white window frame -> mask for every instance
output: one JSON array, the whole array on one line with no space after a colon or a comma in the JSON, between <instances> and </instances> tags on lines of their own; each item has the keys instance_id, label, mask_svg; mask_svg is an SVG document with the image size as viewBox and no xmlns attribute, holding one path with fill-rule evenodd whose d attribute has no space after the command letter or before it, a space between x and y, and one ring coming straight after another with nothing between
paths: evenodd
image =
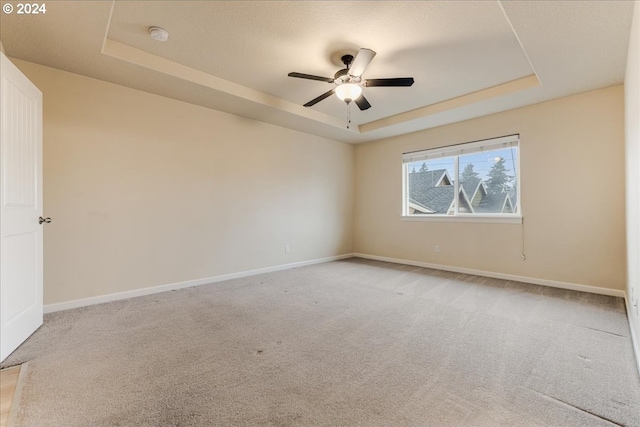
<instances>
[{"instance_id":1,"label":"white window frame","mask_svg":"<svg viewBox=\"0 0 640 427\"><path fill-rule=\"evenodd\" d=\"M523 222L522 207L520 169L520 143L519 133L500 137L481 140L448 146L406 153L402 154L402 202L401 219L405 221L460 222L504 223L519 224ZM515 176L517 185L517 209L515 213L509 214L487 214L465 213L458 212L459 174L459 156L507 147L517 147L516 166ZM409 193L408 182L409 164L415 162L423 160L430 160L444 157L454 157L454 215L439 214L421 215L409 215L408 210L408 197Z\"/></svg>"}]
</instances>

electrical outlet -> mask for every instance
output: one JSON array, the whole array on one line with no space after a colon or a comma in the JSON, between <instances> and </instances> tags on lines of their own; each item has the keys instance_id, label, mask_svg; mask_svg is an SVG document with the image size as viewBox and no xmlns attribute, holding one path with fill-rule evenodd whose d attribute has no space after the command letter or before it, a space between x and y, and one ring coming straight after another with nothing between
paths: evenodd
<instances>
[{"instance_id":1,"label":"electrical outlet","mask_svg":"<svg viewBox=\"0 0 640 427\"><path fill-rule=\"evenodd\" d=\"M440 247L439 245L435 245L434 249L435 253L440 253Z\"/></svg>"},{"instance_id":2,"label":"electrical outlet","mask_svg":"<svg viewBox=\"0 0 640 427\"><path fill-rule=\"evenodd\" d=\"M289 253L290 252L290 248L289 244L286 244L285 247L285 253Z\"/></svg>"}]
</instances>

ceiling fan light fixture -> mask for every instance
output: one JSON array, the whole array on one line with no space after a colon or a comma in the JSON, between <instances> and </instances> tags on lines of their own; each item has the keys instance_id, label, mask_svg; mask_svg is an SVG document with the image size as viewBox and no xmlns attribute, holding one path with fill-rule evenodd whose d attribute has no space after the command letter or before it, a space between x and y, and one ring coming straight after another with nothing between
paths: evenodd
<instances>
[{"instance_id":1,"label":"ceiling fan light fixture","mask_svg":"<svg viewBox=\"0 0 640 427\"><path fill-rule=\"evenodd\" d=\"M351 83L344 83L346 84L341 84L336 87L335 92L338 98L347 103L356 99L359 98L362 93L362 87L359 85Z\"/></svg>"}]
</instances>

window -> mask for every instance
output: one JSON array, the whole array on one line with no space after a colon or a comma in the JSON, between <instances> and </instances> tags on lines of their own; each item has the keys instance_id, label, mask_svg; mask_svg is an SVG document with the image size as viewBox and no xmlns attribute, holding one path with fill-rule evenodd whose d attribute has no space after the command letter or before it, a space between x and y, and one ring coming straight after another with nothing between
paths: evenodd
<instances>
[{"instance_id":1,"label":"window","mask_svg":"<svg viewBox=\"0 0 640 427\"><path fill-rule=\"evenodd\" d=\"M498 138L403 154L403 174L404 178L403 205L403 216L415 218L447 218L458 217L480 219L520 219L519 168L519 135Z\"/></svg>"}]
</instances>

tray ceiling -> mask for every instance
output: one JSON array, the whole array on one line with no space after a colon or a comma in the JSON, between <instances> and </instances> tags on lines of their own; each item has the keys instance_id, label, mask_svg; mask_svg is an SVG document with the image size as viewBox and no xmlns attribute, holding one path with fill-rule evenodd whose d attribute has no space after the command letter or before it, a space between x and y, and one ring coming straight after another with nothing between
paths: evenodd
<instances>
[{"instance_id":1,"label":"tray ceiling","mask_svg":"<svg viewBox=\"0 0 640 427\"><path fill-rule=\"evenodd\" d=\"M616 84L623 82L633 2L558 1L554 2L356 1L210 1L59 1L47 3L47 15L33 16L1 15L1 37L6 53L10 56L243 116L346 142L362 142L397 135ZM286 77L292 71L331 77L341 67L335 62L342 52L356 52L362 46L378 52L363 77L414 77L416 83L410 88L365 87L364 92L372 107L364 112L351 105L352 129L346 129L347 105L333 96L308 109L301 105L332 88L334 84ZM171 37L164 44L149 38L148 27L157 25L169 31Z\"/></svg>"}]
</instances>

